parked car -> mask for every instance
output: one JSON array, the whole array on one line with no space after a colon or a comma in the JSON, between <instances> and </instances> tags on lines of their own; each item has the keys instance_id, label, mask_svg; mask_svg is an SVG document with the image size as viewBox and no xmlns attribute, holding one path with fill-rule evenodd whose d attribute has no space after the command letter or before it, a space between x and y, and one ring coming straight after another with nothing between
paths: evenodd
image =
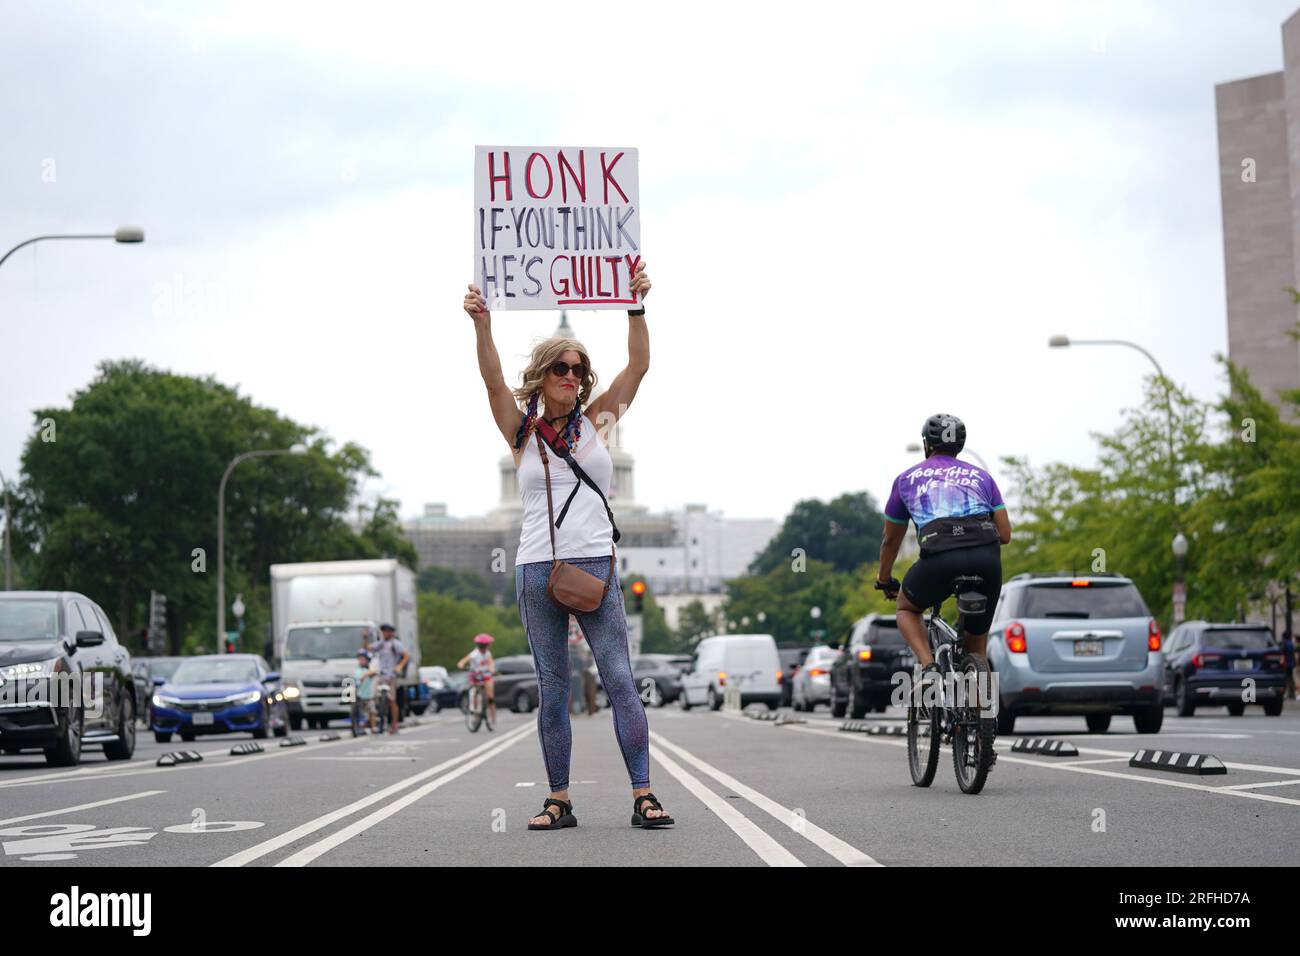
<instances>
[{"instance_id":1,"label":"parked car","mask_svg":"<svg viewBox=\"0 0 1300 956\"><path fill-rule=\"evenodd\" d=\"M101 745L107 760L131 759L135 748L135 714L138 708L130 654L119 642L107 616L97 604L80 593L44 591L0 591L0 704L0 751L11 755L27 749L42 749L48 763L57 767L79 764L84 745Z\"/></svg>"},{"instance_id":2,"label":"parked car","mask_svg":"<svg viewBox=\"0 0 1300 956\"><path fill-rule=\"evenodd\" d=\"M778 654L781 664L781 672L780 683L781 691L780 706L792 706L793 679L813 645L802 645L800 646L778 646Z\"/></svg>"},{"instance_id":3,"label":"parked car","mask_svg":"<svg viewBox=\"0 0 1300 956\"><path fill-rule=\"evenodd\" d=\"M870 614L854 623L839 656L831 663L827 700L833 717L843 717L846 713L853 719L860 719L871 709L882 713L888 707L895 688L894 675L900 671L911 673L916 661L898 629L895 615Z\"/></svg>"},{"instance_id":4,"label":"parked car","mask_svg":"<svg viewBox=\"0 0 1300 956\"><path fill-rule=\"evenodd\" d=\"M513 655L495 659L497 673L494 682L494 698L498 707L507 706L517 713L527 713L537 707L540 699L535 668L531 655ZM461 693L462 698L468 695L468 682L466 677L466 686Z\"/></svg>"},{"instance_id":5,"label":"parked car","mask_svg":"<svg viewBox=\"0 0 1300 956\"><path fill-rule=\"evenodd\" d=\"M631 660L634 684L643 704L647 706L661 707L678 699L681 692L681 679L691 665L691 656L685 655L656 653L640 655ZM603 709L609 706L601 677L597 673L596 680L597 687L596 698L597 707Z\"/></svg>"},{"instance_id":6,"label":"parked car","mask_svg":"<svg viewBox=\"0 0 1300 956\"><path fill-rule=\"evenodd\" d=\"M841 654L838 649L825 645L818 645L808 651L802 664L795 673L791 689L791 705L795 711L813 712L818 703L830 703L830 687L831 667Z\"/></svg>"},{"instance_id":7,"label":"parked car","mask_svg":"<svg viewBox=\"0 0 1300 956\"><path fill-rule=\"evenodd\" d=\"M169 678L184 659L183 657L161 656L163 657L133 657L132 668L135 687L136 700L143 703L138 712L139 719L147 728L148 722L148 702L152 697L155 685L154 677Z\"/></svg>"},{"instance_id":8,"label":"parked car","mask_svg":"<svg viewBox=\"0 0 1300 956\"><path fill-rule=\"evenodd\" d=\"M250 732L255 739L264 739L271 733L278 737L286 736L289 729L289 714L278 672L273 671L261 656L249 654L226 654L187 657L169 679L156 678L157 686L151 700L150 726L158 743L168 743L174 733L187 743L200 735Z\"/></svg>"},{"instance_id":9,"label":"parked car","mask_svg":"<svg viewBox=\"0 0 1300 956\"><path fill-rule=\"evenodd\" d=\"M1019 574L1003 584L988 641L988 657L999 683L998 733L1010 734L1019 715L1081 715L1092 733L1106 732L1115 713L1133 717L1138 733L1155 734L1162 726L1164 666L1161 631L1132 581L1115 573L1076 576L1065 574Z\"/></svg>"},{"instance_id":10,"label":"parked car","mask_svg":"<svg viewBox=\"0 0 1300 956\"><path fill-rule=\"evenodd\" d=\"M424 700L423 708L416 713L424 713L426 708L436 713L445 707L455 707L457 702L456 690L451 687L447 669L439 665L425 666L419 668L419 680L424 689L422 696Z\"/></svg>"},{"instance_id":11,"label":"parked car","mask_svg":"<svg viewBox=\"0 0 1300 956\"><path fill-rule=\"evenodd\" d=\"M1247 707L1243 695L1244 681L1254 681L1254 703L1261 704L1267 716L1278 716L1282 712L1286 683L1283 651L1267 627L1259 624L1212 623L1192 620L1173 630L1164 650L1164 690L1167 702L1176 705L1179 716L1191 717L1198 706L1226 705L1230 715L1241 716Z\"/></svg>"},{"instance_id":12,"label":"parked car","mask_svg":"<svg viewBox=\"0 0 1300 956\"><path fill-rule=\"evenodd\" d=\"M712 711L722 707L724 690L730 685L739 686L741 707L756 702L765 703L771 711L779 707L780 697L779 673L782 667L774 638L767 634L730 634L705 638L700 641L692 660L691 669L682 679L682 692L678 699L682 709L688 710L693 706L708 706Z\"/></svg>"},{"instance_id":13,"label":"parked car","mask_svg":"<svg viewBox=\"0 0 1300 956\"><path fill-rule=\"evenodd\" d=\"M468 671L456 671L448 674L446 686L438 691L435 697L439 708L458 708L465 710L467 705Z\"/></svg>"}]
</instances>

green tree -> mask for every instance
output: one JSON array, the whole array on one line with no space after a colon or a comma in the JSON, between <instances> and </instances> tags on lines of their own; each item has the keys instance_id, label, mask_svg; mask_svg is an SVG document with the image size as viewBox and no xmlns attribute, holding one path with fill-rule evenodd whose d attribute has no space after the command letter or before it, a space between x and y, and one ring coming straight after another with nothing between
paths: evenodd
<instances>
[{"instance_id":1,"label":"green tree","mask_svg":"<svg viewBox=\"0 0 1300 956\"><path fill-rule=\"evenodd\" d=\"M435 592L448 596L469 600L485 605L494 603L495 596L491 584L482 574L472 571L457 570L438 567L428 567L419 572L419 590Z\"/></svg>"},{"instance_id":2,"label":"green tree","mask_svg":"<svg viewBox=\"0 0 1300 956\"><path fill-rule=\"evenodd\" d=\"M760 630L773 635L779 644L834 642L840 641L852 622L845 614L844 605L852 590L854 575L840 573L828 562L809 559L804 570L793 570L787 562L765 574L745 576L728 581L728 592L722 610L729 630L740 630L742 618L749 618L748 631ZM820 608L821 616L815 619L810 615L813 607ZM818 630L825 632L817 638L811 633ZM764 613L763 623L758 623L758 613Z\"/></svg>"},{"instance_id":3,"label":"green tree","mask_svg":"<svg viewBox=\"0 0 1300 956\"><path fill-rule=\"evenodd\" d=\"M860 492L842 494L827 504L815 498L799 501L784 521L781 529L750 565L749 573L763 575L783 566L789 567L798 548L807 559L827 562L840 572L850 572L878 556L883 529L883 518L870 494Z\"/></svg>"},{"instance_id":4,"label":"green tree","mask_svg":"<svg viewBox=\"0 0 1300 956\"><path fill-rule=\"evenodd\" d=\"M150 589L166 593L173 653L193 634L201 646L214 647L217 487L226 465L240 452L305 443L309 454L246 461L231 474L226 493L227 598L241 592L249 609L245 623L246 645L261 650L269 619L269 569L270 563L375 556L391 548L397 556L413 560L414 554L391 540L390 507L383 508L361 536L351 532L344 517L362 476L373 475L366 450L350 442L332 452L327 437L259 405L213 379L182 376L154 369L137 360L101 363L96 378L72 396L71 406L35 410L36 427L23 450L15 542L33 587L80 590L104 606L124 639L143 629Z\"/></svg>"},{"instance_id":5,"label":"green tree","mask_svg":"<svg viewBox=\"0 0 1300 956\"><path fill-rule=\"evenodd\" d=\"M679 651L691 648L703 637L721 633L722 625L718 615L707 610L699 599L695 599L683 606L679 613L676 634L676 646Z\"/></svg>"},{"instance_id":6,"label":"green tree","mask_svg":"<svg viewBox=\"0 0 1300 956\"><path fill-rule=\"evenodd\" d=\"M469 599L425 591L418 594L418 616L422 661L423 666L442 665L453 671L458 660L471 650L473 637L479 633L489 633L494 637L493 652L497 658L530 652L517 609L514 605L505 606L485 605Z\"/></svg>"}]
</instances>

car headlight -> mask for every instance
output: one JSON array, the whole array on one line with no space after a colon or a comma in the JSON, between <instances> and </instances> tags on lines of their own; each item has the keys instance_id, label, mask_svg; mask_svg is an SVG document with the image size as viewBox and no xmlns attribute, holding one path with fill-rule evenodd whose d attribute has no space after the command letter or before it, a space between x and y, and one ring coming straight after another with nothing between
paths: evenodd
<instances>
[{"instance_id":1,"label":"car headlight","mask_svg":"<svg viewBox=\"0 0 1300 956\"><path fill-rule=\"evenodd\" d=\"M239 695L232 700L233 705L247 705L257 703L262 700L262 693L259 691L254 691Z\"/></svg>"},{"instance_id":2,"label":"car headlight","mask_svg":"<svg viewBox=\"0 0 1300 956\"><path fill-rule=\"evenodd\" d=\"M51 676L59 661L58 657L50 660L11 665L0 670L0 677L7 679L23 679L45 677Z\"/></svg>"},{"instance_id":3,"label":"car headlight","mask_svg":"<svg viewBox=\"0 0 1300 956\"><path fill-rule=\"evenodd\" d=\"M152 703L155 707L166 708L174 708L180 706L182 702L179 699L158 694L152 696Z\"/></svg>"},{"instance_id":4,"label":"car headlight","mask_svg":"<svg viewBox=\"0 0 1300 956\"><path fill-rule=\"evenodd\" d=\"M286 685L283 689L283 695L286 700L295 700L299 698L301 694L301 691L299 687L295 685Z\"/></svg>"}]
</instances>

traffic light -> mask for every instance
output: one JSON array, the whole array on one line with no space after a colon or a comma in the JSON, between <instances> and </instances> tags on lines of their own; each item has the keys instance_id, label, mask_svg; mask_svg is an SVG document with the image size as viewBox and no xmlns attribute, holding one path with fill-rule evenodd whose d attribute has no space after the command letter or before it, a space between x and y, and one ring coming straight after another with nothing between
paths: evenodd
<instances>
[{"instance_id":1,"label":"traffic light","mask_svg":"<svg viewBox=\"0 0 1300 956\"><path fill-rule=\"evenodd\" d=\"M157 591L150 591L150 599L147 645L152 653L159 653L165 650L167 646L166 619L167 597Z\"/></svg>"},{"instance_id":2,"label":"traffic light","mask_svg":"<svg viewBox=\"0 0 1300 956\"><path fill-rule=\"evenodd\" d=\"M634 613L641 614L643 610L644 596L647 590L645 582L641 580L632 581L631 589L634 599Z\"/></svg>"},{"instance_id":3,"label":"traffic light","mask_svg":"<svg viewBox=\"0 0 1300 956\"><path fill-rule=\"evenodd\" d=\"M236 642L232 639L227 639L225 643L225 654L232 654L236 653Z\"/></svg>"}]
</instances>

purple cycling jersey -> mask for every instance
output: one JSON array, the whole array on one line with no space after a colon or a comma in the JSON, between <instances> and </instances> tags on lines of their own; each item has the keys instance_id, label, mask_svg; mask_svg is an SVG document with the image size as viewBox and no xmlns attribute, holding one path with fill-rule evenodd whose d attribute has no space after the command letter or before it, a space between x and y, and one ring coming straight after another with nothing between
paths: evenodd
<instances>
[{"instance_id":1,"label":"purple cycling jersey","mask_svg":"<svg viewBox=\"0 0 1300 956\"><path fill-rule=\"evenodd\" d=\"M939 518L958 518L990 513L1005 506L999 489L991 476L983 469L948 456L935 455L906 470L895 479L884 512L885 519L898 524L906 524L910 517L919 529Z\"/></svg>"}]
</instances>

